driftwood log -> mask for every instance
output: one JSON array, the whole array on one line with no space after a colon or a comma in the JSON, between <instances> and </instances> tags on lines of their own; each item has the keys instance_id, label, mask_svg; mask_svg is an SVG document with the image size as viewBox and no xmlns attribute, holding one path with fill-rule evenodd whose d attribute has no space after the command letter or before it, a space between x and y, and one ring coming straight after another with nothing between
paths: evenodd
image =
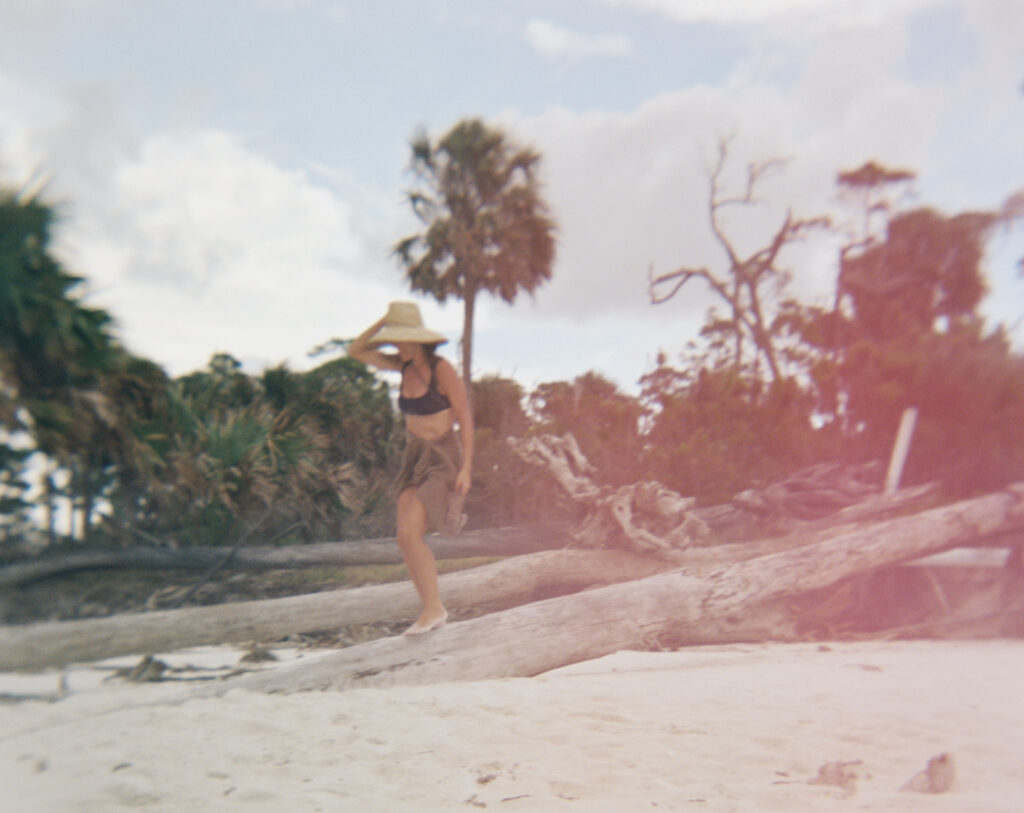
<instances>
[{"instance_id":1,"label":"driftwood log","mask_svg":"<svg viewBox=\"0 0 1024 813\"><path fill-rule=\"evenodd\" d=\"M165 652L193 646L278 640L289 635L337 629L349 625L406 621L414 616L419 606L408 582L323 592L307 595L78 620L0 627L0 669L38 669L122 655ZM492 612L543 598L632 579L675 568L701 579L724 567L766 555L806 547L863 527L852 524L810 529L788 536L751 542L689 548L667 558L635 555L624 551L567 550L538 552L440 577L440 585L447 604L456 616L469 612ZM760 640L798 640L804 633L806 608L775 602L735 618L711 622L701 631L700 643ZM981 538L1006 539L1006 531ZM811 605L816 605L813 594L807 595Z\"/></svg>"},{"instance_id":2,"label":"driftwood log","mask_svg":"<svg viewBox=\"0 0 1024 813\"><path fill-rule=\"evenodd\" d=\"M627 547L638 551L663 554L684 549L709 535L709 527L693 513L695 499L685 498L653 481L641 482L615 489L596 485L593 480L594 470L571 434L560 437L549 435L508 439L508 444L523 459L547 469L572 499L586 506L587 515L570 533L579 546L591 548Z\"/></svg>"},{"instance_id":3,"label":"driftwood log","mask_svg":"<svg viewBox=\"0 0 1024 813\"><path fill-rule=\"evenodd\" d=\"M120 655L162 652L196 645L276 640L291 634L337 629L349 625L409 620L416 612L416 598L408 584L394 584L275 599L124 615L105 618L0 627L0 669L35 669ZM498 610L540 598L636 578L675 567L693 578L704 578L723 568L747 560L816 544L863 528L858 524L810 523L797 533L750 542L690 548L659 557L631 555L627 552L574 550L539 552L440 578L447 604L457 614ZM735 618L708 620L694 644L746 640L795 640L805 633L807 611L790 603L770 602ZM925 491L919 489L873 499L838 514L836 518L883 515L917 500ZM963 540L959 544L1004 544L1021 538L1021 528L1010 525ZM559 539L557 527L541 526L546 544ZM452 541L431 537L432 547ZM811 606L820 602L808 593ZM815 605L814 616L823 616Z\"/></svg>"},{"instance_id":4,"label":"driftwood log","mask_svg":"<svg viewBox=\"0 0 1024 813\"><path fill-rule=\"evenodd\" d=\"M969 543L977 537L1024 526L1024 483L1005 491L846 531L816 543L712 569L701 578L679 569L641 579L545 600L448 626L414 639L388 638L357 645L309 663L234 679L196 694L218 694L237 687L263 691L281 691L397 685L535 675L551 669L630 648L650 648L666 636L676 642L705 640L710 628L750 614L775 601L825 587L869 570Z\"/></svg>"},{"instance_id":5,"label":"driftwood log","mask_svg":"<svg viewBox=\"0 0 1024 813\"><path fill-rule=\"evenodd\" d=\"M763 489L750 489L737 494L732 501L733 505L764 516L787 517L808 520L817 519L831 515L849 506L862 502L882 493L882 468L880 462L875 461L853 466L834 463L815 464Z\"/></svg>"},{"instance_id":6,"label":"driftwood log","mask_svg":"<svg viewBox=\"0 0 1024 813\"><path fill-rule=\"evenodd\" d=\"M267 569L402 563L402 558L394 537L377 539L274 547L241 547L235 550L205 547L177 549L161 548L141 548L85 551L57 556L47 556L14 563L0 568L0 588L18 587L59 575L83 570L109 568L170 569L204 570L224 565L232 569ZM466 531L451 537L435 535L428 538L436 556L443 559L483 556L511 556L563 547L570 542L566 527L557 523Z\"/></svg>"},{"instance_id":7,"label":"driftwood log","mask_svg":"<svg viewBox=\"0 0 1024 813\"><path fill-rule=\"evenodd\" d=\"M271 641L295 634L335 629L348 625L401 621L414 617L419 604L408 582L330 591L290 597L118 615L109 617L0 627L0 669L38 669L129 654L165 652L187 647L237 642ZM832 527L753 542L690 548L673 554L670 558L635 555L625 551L563 550L531 553L439 578L446 604L457 614L467 611L494 611L595 586L633 579L680 566L697 578L726 565L818 542L849 529ZM796 636L789 614L783 607L775 610L761 609L753 620L707 630L707 642ZM563 539L544 525L544 540ZM436 550L440 537L431 537L431 545Z\"/></svg>"},{"instance_id":8,"label":"driftwood log","mask_svg":"<svg viewBox=\"0 0 1024 813\"><path fill-rule=\"evenodd\" d=\"M411 583L403 582L274 599L123 615L101 618L0 627L0 670L40 669L128 654L153 654L194 646L239 642L274 641L291 634L335 629L348 625L413 620L419 612L419 603ZM534 553L442 576L439 581L447 607L455 613L495 611L525 602L650 575L670 567L669 563L620 551L559 550Z\"/></svg>"},{"instance_id":9,"label":"driftwood log","mask_svg":"<svg viewBox=\"0 0 1024 813\"><path fill-rule=\"evenodd\" d=\"M582 453L572 434L560 436L544 435L527 438L510 438L507 442L520 457L549 471L570 497L585 508L585 516L569 533L577 546L601 548L616 547L663 554L711 542L718 543L787 535L825 521L849 521L879 518L926 503L935 492L934 483L883 495L879 462L856 465L818 464L804 469L769 487L743 491L727 504L698 508L694 498L684 497L656 482L647 481L615 488L595 484L596 471Z\"/></svg>"}]
</instances>

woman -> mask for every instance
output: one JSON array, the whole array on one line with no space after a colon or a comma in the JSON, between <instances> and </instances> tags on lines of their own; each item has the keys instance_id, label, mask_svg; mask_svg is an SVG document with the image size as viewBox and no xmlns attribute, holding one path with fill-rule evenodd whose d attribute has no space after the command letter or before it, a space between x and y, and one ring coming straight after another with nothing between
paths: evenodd
<instances>
[{"instance_id":1,"label":"woman","mask_svg":"<svg viewBox=\"0 0 1024 813\"><path fill-rule=\"evenodd\" d=\"M421 600L422 612L404 635L422 634L443 625L449 616L440 598L435 558L423 538L427 529L440 530L450 509L460 519L462 499L470 489L474 430L465 388L453 365L436 355L437 346L447 341L443 335L425 328L416 303L392 302L386 315L349 344L348 355L380 369L402 372L398 404L405 417L407 440L402 466L394 486L397 493L397 539L407 568ZM392 354L379 351L380 345L393 345L398 352ZM455 422L460 426L461 445L454 432Z\"/></svg>"}]
</instances>

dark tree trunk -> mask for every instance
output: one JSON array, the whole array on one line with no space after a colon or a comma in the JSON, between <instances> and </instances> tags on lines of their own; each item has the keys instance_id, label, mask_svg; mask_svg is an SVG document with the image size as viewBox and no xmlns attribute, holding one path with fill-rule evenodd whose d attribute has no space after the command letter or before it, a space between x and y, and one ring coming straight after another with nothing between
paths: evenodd
<instances>
[{"instance_id":1,"label":"dark tree trunk","mask_svg":"<svg viewBox=\"0 0 1024 813\"><path fill-rule=\"evenodd\" d=\"M219 565L237 569L271 569L313 567L327 564L342 566L369 564L399 564L403 559L394 538L276 547L242 547L233 552L229 549L205 547L177 549L158 548L82 551L60 557L45 557L19 562L0 568L0 589L21 586L58 575L89 569L116 568L140 568L205 570ZM556 523L466 531L452 537L429 535L426 540L438 559L446 559L488 556L511 556L566 546L570 541L564 526Z\"/></svg>"},{"instance_id":2,"label":"dark tree trunk","mask_svg":"<svg viewBox=\"0 0 1024 813\"><path fill-rule=\"evenodd\" d=\"M462 376L467 396L469 410L472 415L473 404L472 385L472 364L475 309L475 302L477 291L473 285L467 283L464 295L464 325L462 339Z\"/></svg>"}]
</instances>

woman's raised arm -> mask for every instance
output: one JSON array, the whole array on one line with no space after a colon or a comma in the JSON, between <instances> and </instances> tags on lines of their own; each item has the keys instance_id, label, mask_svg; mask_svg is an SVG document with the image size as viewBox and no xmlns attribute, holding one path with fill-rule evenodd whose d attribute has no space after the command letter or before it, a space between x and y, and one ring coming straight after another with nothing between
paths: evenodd
<instances>
[{"instance_id":1,"label":"woman's raised arm","mask_svg":"<svg viewBox=\"0 0 1024 813\"><path fill-rule=\"evenodd\" d=\"M368 347L368 342L380 329L384 324L386 317L382 317L352 341L347 350L349 356L369 365L384 369L394 370L401 369L401 364L398 356L384 353L374 348Z\"/></svg>"}]
</instances>

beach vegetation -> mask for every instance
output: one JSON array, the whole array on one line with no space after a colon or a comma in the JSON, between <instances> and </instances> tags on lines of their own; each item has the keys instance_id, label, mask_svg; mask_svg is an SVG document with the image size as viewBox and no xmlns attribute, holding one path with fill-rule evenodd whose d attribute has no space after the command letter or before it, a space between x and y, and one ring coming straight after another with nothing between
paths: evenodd
<instances>
[{"instance_id":1,"label":"beach vegetation","mask_svg":"<svg viewBox=\"0 0 1024 813\"><path fill-rule=\"evenodd\" d=\"M905 484L939 479L951 494L974 494L1024 477L1024 359L1001 325L987 326L978 311L986 290L985 259L992 235L1019 222L1024 210L1019 194L993 210L952 214L908 204L914 173L872 163L836 175L848 219L783 216L760 249L740 251L723 212L758 205L757 183L782 167L773 161L751 167L745 188L730 190L724 182L729 143L724 141L710 178L709 219L726 261L719 269L683 267L649 281L653 303L666 308L683 287L704 284L718 296L702 331L675 354L661 350L633 396L593 369L569 381L540 382L530 391L511 378L484 376L475 382L476 473L466 512L474 529L572 518L577 509L551 478L510 451L508 437L573 434L600 487L654 480L707 506L823 461L854 464L886 459L903 409L914 406L921 415L906 467ZM114 546L273 545L382 537L394 532L390 489L403 441L403 425L386 383L332 339L315 352L318 365L301 373L280 365L254 374L228 353L213 354L206 368L176 377L119 344L113 315L88 304L83 279L67 270L51 247L58 210L43 201L5 191L0 201L0 552L10 560L42 546ZM539 155L475 120L466 120L436 141L423 134L412 143L417 189L408 197L425 229L396 248L413 290L471 300L484 290L510 301L551 277L555 227L540 192ZM828 305L801 302L792 289L786 246L825 234L840 238L834 297ZM470 371L472 305L469 301L463 341L463 372Z\"/></svg>"}]
</instances>

